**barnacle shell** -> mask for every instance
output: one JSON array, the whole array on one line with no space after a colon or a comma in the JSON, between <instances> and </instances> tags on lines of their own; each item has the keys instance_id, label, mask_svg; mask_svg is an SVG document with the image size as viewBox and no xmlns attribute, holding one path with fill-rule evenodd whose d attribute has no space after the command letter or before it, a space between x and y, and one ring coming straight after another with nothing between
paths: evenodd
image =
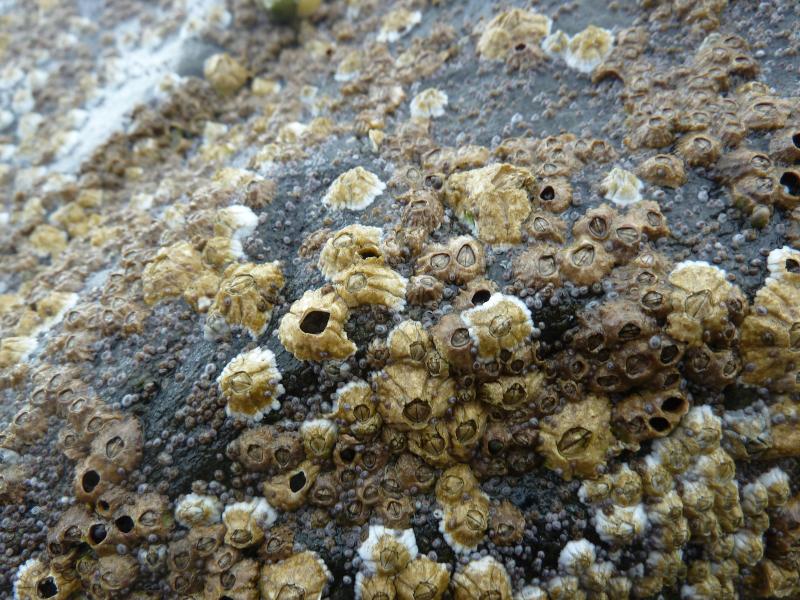
<instances>
[{"instance_id":1,"label":"barnacle shell","mask_svg":"<svg viewBox=\"0 0 800 600\"><path fill-rule=\"evenodd\" d=\"M470 236L461 236L452 239L445 245L432 245L426 248L426 253L418 259L416 268L418 273L428 273L446 283L454 283L462 285L483 274L485 270L485 256L482 244Z\"/></svg>"},{"instance_id":2,"label":"barnacle shell","mask_svg":"<svg viewBox=\"0 0 800 600\"><path fill-rule=\"evenodd\" d=\"M386 186L377 176L362 167L358 166L338 176L331 185L322 200L323 204L335 209L341 209L362 210L371 204L385 190Z\"/></svg>"},{"instance_id":3,"label":"barnacle shell","mask_svg":"<svg viewBox=\"0 0 800 600\"><path fill-rule=\"evenodd\" d=\"M344 327L349 311L346 302L333 292L325 293L321 290L306 291L302 297L293 303L288 313L282 318L278 331L278 337L285 348L299 360L315 360L344 359L355 353L356 345L347 338Z\"/></svg>"},{"instance_id":4,"label":"barnacle shell","mask_svg":"<svg viewBox=\"0 0 800 600\"><path fill-rule=\"evenodd\" d=\"M212 525L221 521L222 506L218 499L213 496L190 493L183 497L177 504L175 508L175 520L181 525L188 528L195 526L203 526Z\"/></svg>"},{"instance_id":5,"label":"barnacle shell","mask_svg":"<svg viewBox=\"0 0 800 600\"><path fill-rule=\"evenodd\" d=\"M564 57L568 66L583 73L590 73L608 57L613 49L614 39L613 34L608 30L590 24L586 29L571 37L567 45Z\"/></svg>"},{"instance_id":6,"label":"barnacle shell","mask_svg":"<svg viewBox=\"0 0 800 600\"><path fill-rule=\"evenodd\" d=\"M580 575L589 569L596 559L596 553L594 544L585 539L569 541L560 552L558 561L559 567L562 571L570 575Z\"/></svg>"},{"instance_id":7,"label":"barnacle shell","mask_svg":"<svg viewBox=\"0 0 800 600\"><path fill-rule=\"evenodd\" d=\"M532 174L529 170L506 163L502 163L467 171L455 173L448 178L445 190L445 201L451 206L458 217L468 225L479 239L488 243L500 245L518 244L521 240L521 225L531 212L530 198L534 191L535 182Z\"/></svg>"},{"instance_id":8,"label":"barnacle shell","mask_svg":"<svg viewBox=\"0 0 800 600\"><path fill-rule=\"evenodd\" d=\"M4 338L0 342L0 368L8 368L23 363L28 356L34 351L37 345L36 339L32 337L22 336L13 336Z\"/></svg>"},{"instance_id":9,"label":"barnacle shell","mask_svg":"<svg viewBox=\"0 0 800 600\"><path fill-rule=\"evenodd\" d=\"M277 517L277 513L264 498L255 498L248 502L238 502L227 506L222 515L222 519L226 529L225 536L225 543L237 548L245 548L260 543L264 538L264 531L272 525Z\"/></svg>"},{"instance_id":10,"label":"barnacle shell","mask_svg":"<svg viewBox=\"0 0 800 600\"><path fill-rule=\"evenodd\" d=\"M683 161L679 158L673 155L665 154L658 154L641 163L637 170L637 174L646 181L652 184L672 188L676 188L680 187L686 183L687 177L684 166Z\"/></svg>"},{"instance_id":11,"label":"barnacle shell","mask_svg":"<svg viewBox=\"0 0 800 600\"><path fill-rule=\"evenodd\" d=\"M310 461L305 461L292 470L274 477L263 483L262 488L265 497L270 505L281 511L290 511L295 510L304 504L307 496L313 485L320 471L320 467Z\"/></svg>"},{"instance_id":12,"label":"barnacle shell","mask_svg":"<svg viewBox=\"0 0 800 600\"><path fill-rule=\"evenodd\" d=\"M430 118L443 116L448 102L448 98L447 94L435 88L427 88L416 95L412 100L410 106L411 116L414 118Z\"/></svg>"},{"instance_id":13,"label":"barnacle shell","mask_svg":"<svg viewBox=\"0 0 800 600\"><path fill-rule=\"evenodd\" d=\"M307 459L324 459L329 457L337 438L337 427L335 423L328 419L315 419L305 421L300 428Z\"/></svg>"},{"instance_id":14,"label":"barnacle shell","mask_svg":"<svg viewBox=\"0 0 800 600\"><path fill-rule=\"evenodd\" d=\"M595 476L597 467L606 463L606 453L613 439L610 430L610 419L611 413L608 400L604 397L590 396L579 402L571 404L559 413L544 418L541 425L539 450L545 457L545 466L559 471L564 479L571 480L574 475L591 478Z\"/></svg>"},{"instance_id":15,"label":"barnacle shell","mask_svg":"<svg viewBox=\"0 0 800 600\"><path fill-rule=\"evenodd\" d=\"M206 326L206 335L212 334L223 322L230 327L241 326L255 339L264 332L272 314L272 309L278 293L283 287L285 281L279 263L256 264L250 263L230 265L224 272L218 293L209 309Z\"/></svg>"},{"instance_id":16,"label":"barnacle shell","mask_svg":"<svg viewBox=\"0 0 800 600\"><path fill-rule=\"evenodd\" d=\"M607 175L602 182L600 188L605 198L620 206L627 206L633 204L642 200L641 191L643 188L643 184L634 174L619 167L614 167Z\"/></svg>"},{"instance_id":17,"label":"barnacle shell","mask_svg":"<svg viewBox=\"0 0 800 600\"><path fill-rule=\"evenodd\" d=\"M263 566L260 578L260 588L262 600L279 600L299 598L306 600L320 600L330 576L328 569L316 553L308 551L293 555L285 560L278 563Z\"/></svg>"},{"instance_id":18,"label":"barnacle shell","mask_svg":"<svg viewBox=\"0 0 800 600\"><path fill-rule=\"evenodd\" d=\"M216 91L223 95L231 95L238 91L245 83L249 75L248 70L227 53L221 53L210 56L204 63L203 71L205 77Z\"/></svg>"},{"instance_id":19,"label":"barnacle shell","mask_svg":"<svg viewBox=\"0 0 800 600\"><path fill-rule=\"evenodd\" d=\"M216 214L213 227L215 236L225 237L240 242L250 236L255 230L258 224L258 218L252 210L246 206L240 205L233 205L218 210Z\"/></svg>"},{"instance_id":20,"label":"barnacle shell","mask_svg":"<svg viewBox=\"0 0 800 600\"><path fill-rule=\"evenodd\" d=\"M628 544L634 539L642 534L647 524L647 515L642 503L634 506L624 507L615 505L599 510L595 514L595 529L603 541L613 544Z\"/></svg>"},{"instance_id":21,"label":"barnacle shell","mask_svg":"<svg viewBox=\"0 0 800 600\"><path fill-rule=\"evenodd\" d=\"M147 264L142 273L143 296L146 303L153 304L165 298L180 296L204 271L201 255L187 242L179 242L170 246L161 248L152 261Z\"/></svg>"},{"instance_id":22,"label":"barnacle shell","mask_svg":"<svg viewBox=\"0 0 800 600\"><path fill-rule=\"evenodd\" d=\"M252 350L238 355L227 364L217 379L222 395L227 399L226 412L229 416L239 416L259 421L265 412L279 409L278 398L283 394L284 388L280 383L282 376L276 365L274 354L269 350L258 347Z\"/></svg>"},{"instance_id":23,"label":"barnacle shell","mask_svg":"<svg viewBox=\"0 0 800 600\"><path fill-rule=\"evenodd\" d=\"M340 298L345 301L349 309L364 305L380 305L395 310L402 310L405 304L407 280L389 267L380 264L363 262L364 263L352 266L336 275L333 279L333 285Z\"/></svg>"},{"instance_id":24,"label":"barnacle shell","mask_svg":"<svg viewBox=\"0 0 800 600\"><path fill-rule=\"evenodd\" d=\"M405 431L423 429L434 419L441 417L447 408L449 399L455 396L455 386L452 380L448 378L431 377L427 369L406 364L387 365L384 371L376 375L374 381L378 398L378 410L386 423Z\"/></svg>"},{"instance_id":25,"label":"barnacle shell","mask_svg":"<svg viewBox=\"0 0 800 600\"><path fill-rule=\"evenodd\" d=\"M38 600L42 598L52 598L56 600L65 600L71 597L80 587L80 581L71 568L63 573L55 572L52 567L47 565L39 558L31 558L18 567L13 584L13 597L17 600Z\"/></svg>"},{"instance_id":26,"label":"barnacle shell","mask_svg":"<svg viewBox=\"0 0 800 600\"><path fill-rule=\"evenodd\" d=\"M461 572L456 573L453 577L454 600L481 600L485 598L495 598L499 600L511 600L512 596L511 582L505 568L492 557L487 556L478 560L469 562Z\"/></svg>"},{"instance_id":27,"label":"barnacle shell","mask_svg":"<svg viewBox=\"0 0 800 600\"><path fill-rule=\"evenodd\" d=\"M410 11L404 8L399 8L388 13L383 18L382 25L377 37L378 42L386 42L393 43L411 31L421 20L422 14L418 11Z\"/></svg>"},{"instance_id":28,"label":"barnacle shell","mask_svg":"<svg viewBox=\"0 0 800 600\"><path fill-rule=\"evenodd\" d=\"M368 572L383 575L394 575L406 568L410 561L416 558L418 553L413 529L398 530L388 529L379 525L371 525L368 536L361 545L358 550L359 555L362 559Z\"/></svg>"},{"instance_id":29,"label":"barnacle shell","mask_svg":"<svg viewBox=\"0 0 800 600\"><path fill-rule=\"evenodd\" d=\"M446 564L435 562L424 556L420 556L413 560L396 576L395 583L398 600L440 600L447 589L450 581L450 575Z\"/></svg>"},{"instance_id":30,"label":"barnacle shell","mask_svg":"<svg viewBox=\"0 0 800 600\"><path fill-rule=\"evenodd\" d=\"M512 352L520 346L533 331L533 324L530 313L524 303L514 296L494 293L488 301L462 313L462 318L478 351L478 357L483 360L489 360L498 357L501 351L507 351Z\"/></svg>"},{"instance_id":31,"label":"barnacle shell","mask_svg":"<svg viewBox=\"0 0 800 600\"><path fill-rule=\"evenodd\" d=\"M354 224L343 228L332 235L325 243L320 253L318 266L323 275L329 280L354 265L359 265L363 262L383 264L383 254L380 248L380 241L382 232L381 228Z\"/></svg>"},{"instance_id":32,"label":"barnacle shell","mask_svg":"<svg viewBox=\"0 0 800 600\"><path fill-rule=\"evenodd\" d=\"M390 576L377 575L365 576L363 572L356 573L355 588L355 596L356 600L395 600L397 594L394 581L394 577Z\"/></svg>"},{"instance_id":33,"label":"barnacle shell","mask_svg":"<svg viewBox=\"0 0 800 600\"><path fill-rule=\"evenodd\" d=\"M472 550L483 541L489 526L489 499L480 489L476 488L467 493L457 502L445 504L439 528L446 542L456 553L465 553Z\"/></svg>"},{"instance_id":34,"label":"barnacle shell","mask_svg":"<svg viewBox=\"0 0 800 600\"><path fill-rule=\"evenodd\" d=\"M498 14L488 23L479 40L477 46L478 53L482 58L492 60L504 60L518 44L525 44L535 47L550 33L552 22L549 17L530 11L515 8Z\"/></svg>"}]
</instances>

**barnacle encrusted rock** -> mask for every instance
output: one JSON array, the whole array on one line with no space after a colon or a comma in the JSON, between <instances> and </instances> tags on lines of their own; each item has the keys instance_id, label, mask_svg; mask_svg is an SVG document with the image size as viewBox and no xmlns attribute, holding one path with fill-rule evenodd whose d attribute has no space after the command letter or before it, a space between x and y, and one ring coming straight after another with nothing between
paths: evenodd
<instances>
[{"instance_id":1,"label":"barnacle encrusted rock","mask_svg":"<svg viewBox=\"0 0 800 600\"><path fill-rule=\"evenodd\" d=\"M531 198L535 192L536 183L532 173L526 169L504 163L453 174L448 178L445 190L445 201L451 206L458 217L470 227L476 237L487 243L501 245L516 244L521 241L521 225L531 212Z\"/></svg>"},{"instance_id":2,"label":"barnacle encrusted rock","mask_svg":"<svg viewBox=\"0 0 800 600\"><path fill-rule=\"evenodd\" d=\"M266 413L279 408L278 398L283 394L284 388L280 383L282 376L276 365L273 353L267 349L258 347L238 355L227 364L217 379L222 395L227 399L226 412L229 416L238 416L257 421Z\"/></svg>"},{"instance_id":3,"label":"barnacle encrusted rock","mask_svg":"<svg viewBox=\"0 0 800 600\"><path fill-rule=\"evenodd\" d=\"M386 184L381 181L377 176L362 167L358 166L338 176L331 185L322 199L323 204L335 209L363 210L371 204L375 199L381 195L386 188Z\"/></svg>"},{"instance_id":4,"label":"barnacle encrusted rock","mask_svg":"<svg viewBox=\"0 0 800 600\"><path fill-rule=\"evenodd\" d=\"M347 304L333 291L325 293L321 290L306 291L303 296L292 305L288 313L282 318L278 331L278 336L283 346L299 360L320 360L343 359L355 353L356 345L348 339L344 328L349 312Z\"/></svg>"},{"instance_id":5,"label":"barnacle encrusted rock","mask_svg":"<svg viewBox=\"0 0 800 600\"><path fill-rule=\"evenodd\" d=\"M551 19L547 16L517 8L514 8L496 15L486 26L477 44L478 53L483 58L490 60L505 60L513 50L521 44L537 47L543 38L550 34L552 23Z\"/></svg>"}]
</instances>

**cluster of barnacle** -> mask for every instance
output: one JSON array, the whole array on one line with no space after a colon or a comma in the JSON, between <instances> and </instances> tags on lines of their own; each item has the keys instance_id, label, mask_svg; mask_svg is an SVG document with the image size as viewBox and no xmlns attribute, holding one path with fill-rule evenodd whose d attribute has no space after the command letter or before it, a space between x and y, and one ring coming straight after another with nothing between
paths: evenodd
<instances>
[{"instance_id":1,"label":"cluster of barnacle","mask_svg":"<svg viewBox=\"0 0 800 600\"><path fill-rule=\"evenodd\" d=\"M728 0L644 0L640 3L643 8L652 10L649 17L651 21L671 22L675 20L692 25L692 32L706 33L718 29L720 22L720 15L728 4Z\"/></svg>"}]
</instances>

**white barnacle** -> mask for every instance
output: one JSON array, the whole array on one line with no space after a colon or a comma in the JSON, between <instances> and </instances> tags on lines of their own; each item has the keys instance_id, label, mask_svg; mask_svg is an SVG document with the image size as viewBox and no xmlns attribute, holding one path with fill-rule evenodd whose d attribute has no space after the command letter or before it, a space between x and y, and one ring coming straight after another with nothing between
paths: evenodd
<instances>
[{"instance_id":1,"label":"white barnacle","mask_svg":"<svg viewBox=\"0 0 800 600\"><path fill-rule=\"evenodd\" d=\"M395 574L401 570L419 554L413 529L396 530L386 528L380 525L370 525L367 539L360 545L358 552L368 573Z\"/></svg>"},{"instance_id":2,"label":"white barnacle","mask_svg":"<svg viewBox=\"0 0 800 600\"><path fill-rule=\"evenodd\" d=\"M362 210L370 205L387 187L376 175L359 166L338 176L331 185L322 200L323 204L338 209Z\"/></svg>"},{"instance_id":3,"label":"white barnacle","mask_svg":"<svg viewBox=\"0 0 800 600\"><path fill-rule=\"evenodd\" d=\"M175 510L175 518L178 523L183 526L189 528L196 526L205 526L214 524L220 522L223 507L219 500L214 496L191 493L183 497L177 504Z\"/></svg>"},{"instance_id":4,"label":"white barnacle","mask_svg":"<svg viewBox=\"0 0 800 600\"><path fill-rule=\"evenodd\" d=\"M637 203L642 200L641 191L643 188L643 184L634 174L619 167L614 167L607 175L601 183L601 190L604 194L604 198L611 201L615 204L622 206L626 206Z\"/></svg>"},{"instance_id":5,"label":"white barnacle","mask_svg":"<svg viewBox=\"0 0 800 600\"><path fill-rule=\"evenodd\" d=\"M445 112L445 108L448 104L448 97L446 93L434 88L428 88L416 95L411 101L410 106L411 116L414 118L433 118L443 116Z\"/></svg>"}]
</instances>

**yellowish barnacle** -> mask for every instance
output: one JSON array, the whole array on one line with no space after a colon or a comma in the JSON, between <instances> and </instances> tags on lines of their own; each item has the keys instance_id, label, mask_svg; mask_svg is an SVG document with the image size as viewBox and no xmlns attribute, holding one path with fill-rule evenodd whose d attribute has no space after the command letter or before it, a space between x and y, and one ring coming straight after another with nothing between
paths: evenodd
<instances>
[{"instance_id":1,"label":"yellowish barnacle","mask_svg":"<svg viewBox=\"0 0 800 600\"><path fill-rule=\"evenodd\" d=\"M303 551L277 563L264 565L261 572L260 581L261 599L266 600L321 600L325 588L331 576L324 562L314 551Z\"/></svg>"},{"instance_id":2,"label":"yellowish barnacle","mask_svg":"<svg viewBox=\"0 0 800 600\"><path fill-rule=\"evenodd\" d=\"M350 267L366 262L377 264L383 264L383 253L380 247L382 230L377 227L354 224L345 227L334 233L325 243L320 253L318 266L323 275L329 280Z\"/></svg>"},{"instance_id":3,"label":"yellowish barnacle","mask_svg":"<svg viewBox=\"0 0 800 600\"><path fill-rule=\"evenodd\" d=\"M478 489L479 482L473 473L468 464L462 463L446 469L437 480L435 490L436 499L442 506L449 507L454 507L461 502L464 498L472 495L474 491Z\"/></svg>"},{"instance_id":4,"label":"yellowish barnacle","mask_svg":"<svg viewBox=\"0 0 800 600\"><path fill-rule=\"evenodd\" d=\"M506 163L500 163L477 169L455 173L448 178L445 190L445 201L451 206L458 217L471 228L476 237L485 242L502 246L520 243L522 238L522 225L532 210L530 198L535 189L535 178L529 170Z\"/></svg>"},{"instance_id":5,"label":"yellowish barnacle","mask_svg":"<svg viewBox=\"0 0 800 600\"><path fill-rule=\"evenodd\" d=\"M146 304L153 304L165 298L181 296L185 291L206 269L203 265L200 253L188 242L179 242L169 246L161 248L151 262L146 265L142 274L143 297Z\"/></svg>"},{"instance_id":6,"label":"yellowish barnacle","mask_svg":"<svg viewBox=\"0 0 800 600\"><path fill-rule=\"evenodd\" d=\"M420 23L422 16L420 11L410 11L404 8L399 8L388 13L384 16L380 30L377 37L378 42L386 42L393 43L411 31L413 27Z\"/></svg>"},{"instance_id":7,"label":"yellowish barnacle","mask_svg":"<svg viewBox=\"0 0 800 600\"><path fill-rule=\"evenodd\" d=\"M386 342L391 360L395 362L407 362L418 365L424 365L427 354L433 349L433 343L429 333L420 322L412 320L406 320L397 325L390 333Z\"/></svg>"},{"instance_id":8,"label":"yellowish barnacle","mask_svg":"<svg viewBox=\"0 0 800 600\"><path fill-rule=\"evenodd\" d=\"M335 292L324 292L320 290L306 291L301 298L293 303L288 313L282 318L278 331L279 338L284 347L299 360L321 360L344 359L355 353L357 348L353 342L348 339L344 328L349 312L347 305Z\"/></svg>"},{"instance_id":9,"label":"yellowish barnacle","mask_svg":"<svg viewBox=\"0 0 800 600\"><path fill-rule=\"evenodd\" d=\"M505 60L519 44L537 47L543 39L550 34L552 22L549 17L530 11L515 8L498 14L490 21L483 32L477 44L477 49L481 58L492 60Z\"/></svg>"},{"instance_id":10,"label":"yellowish barnacle","mask_svg":"<svg viewBox=\"0 0 800 600\"><path fill-rule=\"evenodd\" d=\"M278 400L285 390L280 383L282 377L276 365L273 353L266 348L256 348L238 355L227 364L217 379L221 393L227 399L226 414L259 421L265 413L280 408Z\"/></svg>"},{"instance_id":11,"label":"yellowish barnacle","mask_svg":"<svg viewBox=\"0 0 800 600\"><path fill-rule=\"evenodd\" d=\"M772 250L767 257L767 266L770 274L766 282L782 280L793 285L795 287L800 287L800 251L789 247L785 246L778 249Z\"/></svg>"},{"instance_id":12,"label":"yellowish barnacle","mask_svg":"<svg viewBox=\"0 0 800 600\"><path fill-rule=\"evenodd\" d=\"M591 73L609 56L613 48L614 42L613 34L608 30L590 24L587 28L570 38L564 57L568 66L583 73Z\"/></svg>"},{"instance_id":13,"label":"yellowish barnacle","mask_svg":"<svg viewBox=\"0 0 800 600\"><path fill-rule=\"evenodd\" d=\"M450 378L432 377L425 367L399 363L388 366L374 377L378 399L378 410L386 423L404 431L425 429L431 420L442 416L448 407L449 400L455 396L455 384Z\"/></svg>"},{"instance_id":14,"label":"yellowish barnacle","mask_svg":"<svg viewBox=\"0 0 800 600\"><path fill-rule=\"evenodd\" d=\"M470 561L461 572L454 574L453 581L454 600L483 600L489 598L499 600L511 600L512 596L511 580L505 568L496 560L490 556L486 556L478 560Z\"/></svg>"},{"instance_id":15,"label":"yellowish barnacle","mask_svg":"<svg viewBox=\"0 0 800 600\"><path fill-rule=\"evenodd\" d=\"M0 368L8 368L23 363L36 347L37 343L35 338L27 336L14 336L3 338L0 342Z\"/></svg>"},{"instance_id":16,"label":"yellowish barnacle","mask_svg":"<svg viewBox=\"0 0 800 600\"><path fill-rule=\"evenodd\" d=\"M561 30L556 30L543 39L541 43L542 48L549 57L563 57L567 51L570 40L569 36Z\"/></svg>"},{"instance_id":17,"label":"yellowish barnacle","mask_svg":"<svg viewBox=\"0 0 800 600\"><path fill-rule=\"evenodd\" d=\"M467 326L469 334L478 351L478 359L489 360L499 357L501 351L513 352L530 336L533 330L533 323L529 311L524 303L514 296L495 293L484 303L476 307L463 312L462 319Z\"/></svg>"},{"instance_id":18,"label":"yellowish barnacle","mask_svg":"<svg viewBox=\"0 0 800 600\"><path fill-rule=\"evenodd\" d=\"M619 167L614 167L607 175L602 182L600 188L605 198L620 206L627 206L638 202L642 200L641 191L643 188L643 184L634 174Z\"/></svg>"},{"instance_id":19,"label":"yellowish barnacle","mask_svg":"<svg viewBox=\"0 0 800 600\"><path fill-rule=\"evenodd\" d=\"M219 289L220 281L220 277L215 273L209 270L204 270L201 274L194 279L185 289L183 293L183 297L190 306L196 311L200 313L205 313L211 305Z\"/></svg>"},{"instance_id":20,"label":"yellowish barnacle","mask_svg":"<svg viewBox=\"0 0 800 600\"><path fill-rule=\"evenodd\" d=\"M13 584L13 597L17 600L39 600L45 598L52 598L56 600L66 600L82 586L71 565L59 570L54 569L52 564L48 565L41 559L37 558L28 560L18 567Z\"/></svg>"},{"instance_id":21,"label":"yellowish barnacle","mask_svg":"<svg viewBox=\"0 0 800 600\"><path fill-rule=\"evenodd\" d=\"M249 76L248 70L227 53L219 53L211 56L205 61L203 70L205 78L218 93L222 95L231 95L237 92L246 82Z\"/></svg>"},{"instance_id":22,"label":"yellowish barnacle","mask_svg":"<svg viewBox=\"0 0 800 600\"><path fill-rule=\"evenodd\" d=\"M457 553L466 553L475 549L484 539L489 526L489 497L479 489L473 489L469 494L462 497L460 502L445 505L439 525L439 529L448 545Z\"/></svg>"},{"instance_id":23,"label":"yellowish barnacle","mask_svg":"<svg viewBox=\"0 0 800 600\"><path fill-rule=\"evenodd\" d=\"M387 575L394 575L406 568L409 562L417 557L418 552L413 529L396 530L386 528L380 525L370 525L367 539L363 541L358 550L360 556L367 571L372 574Z\"/></svg>"},{"instance_id":24,"label":"yellowish barnacle","mask_svg":"<svg viewBox=\"0 0 800 600\"><path fill-rule=\"evenodd\" d=\"M614 440L610 427L611 408L607 397L589 396L579 402L570 404L562 412L545 417L541 422L539 452L545 456L545 467L559 471L563 479L570 480L575 476L583 478L592 478L598 475L597 468L606 463L609 447Z\"/></svg>"},{"instance_id":25,"label":"yellowish barnacle","mask_svg":"<svg viewBox=\"0 0 800 600\"><path fill-rule=\"evenodd\" d=\"M333 279L333 285L340 298L351 308L366 305L380 305L398 311L404 309L406 292L407 280L388 266L372 262L363 262L338 273Z\"/></svg>"},{"instance_id":26,"label":"yellowish barnacle","mask_svg":"<svg viewBox=\"0 0 800 600\"><path fill-rule=\"evenodd\" d=\"M264 498L255 498L248 502L239 502L228 505L222 515L222 520L226 530L224 539L225 543L239 549L254 546L264 540L265 532L275 521L277 517L277 513Z\"/></svg>"},{"instance_id":27,"label":"yellowish barnacle","mask_svg":"<svg viewBox=\"0 0 800 600\"><path fill-rule=\"evenodd\" d=\"M329 457L336 442L338 430L335 422L328 419L320 419L305 421L302 425L300 430L307 459L325 459Z\"/></svg>"},{"instance_id":28,"label":"yellowish barnacle","mask_svg":"<svg viewBox=\"0 0 800 600\"><path fill-rule=\"evenodd\" d=\"M175 511L175 520L181 525L188 528L199 526L209 526L220 522L222 511L222 505L215 496L190 493L185 496L176 504Z\"/></svg>"},{"instance_id":29,"label":"yellowish barnacle","mask_svg":"<svg viewBox=\"0 0 800 600\"><path fill-rule=\"evenodd\" d=\"M449 570L446 564L434 562L425 556L420 556L410 562L395 578L395 584L398 600L441 600L448 587L450 580Z\"/></svg>"},{"instance_id":30,"label":"yellowish barnacle","mask_svg":"<svg viewBox=\"0 0 800 600\"><path fill-rule=\"evenodd\" d=\"M225 236L214 236L207 240L203 249L203 260L210 266L221 271L229 264L236 261L244 256L241 243L238 239L232 238Z\"/></svg>"},{"instance_id":31,"label":"yellowish barnacle","mask_svg":"<svg viewBox=\"0 0 800 600\"><path fill-rule=\"evenodd\" d=\"M254 231L258 224L258 218L252 210L246 206L242 205L232 205L218 210L216 213L213 226L215 235L231 238L240 242L250 236Z\"/></svg>"},{"instance_id":32,"label":"yellowish barnacle","mask_svg":"<svg viewBox=\"0 0 800 600\"><path fill-rule=\"evenodd\" d=\"M31 233L28 238L32 246L33 251L40 256L56 256L62 252L67 246L67 236L66 232L52 225L46 224L39 224Z\"/></svg>"},{"instance_id":33,"label":"yellowish barnacle","mask_svg":"<svg viewBox=\"0 0 800 600\"><path fill-rule=\"evenodd\" d=\"M410 109L412 118L433 118L443 116L448 102L448 98L447 94L435 88L427 88L416 95L412 100L410 104Z\"/></svg>"},{"instance_id":34,"label":"yellowish barnacle","mask_svg":"<svg viewBox=\"0 0 800 600\"><path fill-rule=\"evenodd\" d=\"M335 209L362 210L370 205L375 199L381 195L386 188L386 184L381 181L377 176L362 167L358 166L338 176L331 185L322 200L323 204Z\"/></svg>"}]
</instances>

